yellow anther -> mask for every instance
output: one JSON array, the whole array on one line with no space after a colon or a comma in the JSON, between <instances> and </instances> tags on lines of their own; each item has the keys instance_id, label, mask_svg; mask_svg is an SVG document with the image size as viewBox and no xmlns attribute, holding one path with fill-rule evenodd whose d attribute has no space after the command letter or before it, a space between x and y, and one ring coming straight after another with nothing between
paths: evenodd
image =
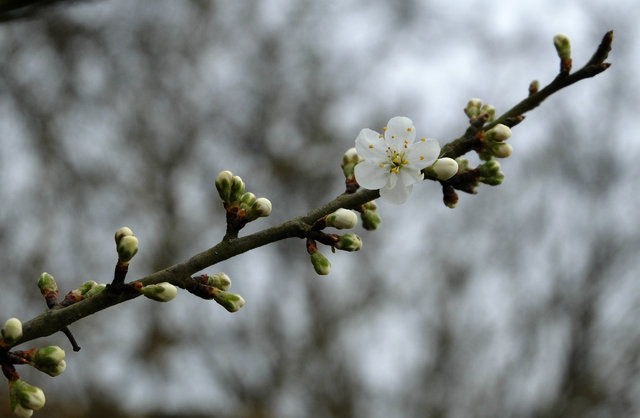
<instances>
[{"instance_id":1,"label":"yellow anther","mask_svg":"<svg viewBox=\"0 0 640 418\"><path fill-rule=\"evenodd\" d=\"M410 127L406 129L408 130L406 131L411 132L412 130L412 128Z\"/></svg>"},{"instance_id":2,"label":"yellow anther","mask_svg":"<svg viewBox=\"0 0 640 418\"><path fill-rule=\"evenodd\" d=\"M383 131L386 131L387 129L386 125L384 128L383 126Z\"/></svg>"},{"instance_id":3,"label":"yellow anther","mask_svg":"<svg viewBox=\"0 0 640 418\"><path fill-rule=\"evenodd\" d=\"M397 156L393 158L392 161L393 163L398 164L399 160Z\"/></svg>"},{"instance_id":4,"label":"yellow anther","mask_svg":"<svg viewBox=\"0 0 640 418\"><path fill-rule=\"evenodd\" d=\"M379 134L379 138L383 138L383 135L381 134Z\"/></svg>"},{"instance_id":5,"label":"yellow anther","mask_svg":"<svg viewBox=\"0 0 640 418\"><path fill-rule=\"evenodd\" d=\"M394 139L396 137L392 135L391 138Z\"/></svg>"},{"instance_id":6,"label":"yellow anther","mask_svg":"<svg viewBox=\"0 0 640 418\"><path fill-rule=\"evenodd\" d=\"M409 161L408 160L404 160L402 163L404 164L402 165L408 165L409 163Z\"/></svg>"},{"instance_id":7,"label":"yellow anther","mask_svg":"<svg viewBox=\"0 0 640 418\"><path fill-rule=\"evenodd\" d=\"M426 140L426 138L421 138L420 141L425 142Z\"/></svg>"},{"instance_id":8,"label":"yellow anther","mask_svg":"<svg viewBox=\"0 0 640 418\"><path fill-rule=\"evenodd\" d=\"M375 147L373 145L369 145L370 150L371 149Z\"/></svg>"},{"instance_id":9,"label":"yellow anther","mask_svg":"<svg viewBox=\"0 0 640 418\"><path fill-rule=\"evenodd\" d=\"M420 157L420 160L424 160L424 156L422 154Z\"/></svg>"},{"instance_id":10,"label":"yellow anther","mask_svg":"<svg viewBox=\"0 0 640 418\"><path fill-rule=\"evenodd\" d=\"M385 164L381 163L378 165L382 168L385 166L383 165Z\"/></svg>"},{"instance_id":11,"label":"yellow anther","mask_svg":"<svg viewBox=\"0 0 640 418\"><path fill-rule=\"evenodd\" d=\"M394 167L393 169L392 167L392 171L396 174L400 173L399 172L398 168L397 167Z\"/></svg>"}]
</instances>

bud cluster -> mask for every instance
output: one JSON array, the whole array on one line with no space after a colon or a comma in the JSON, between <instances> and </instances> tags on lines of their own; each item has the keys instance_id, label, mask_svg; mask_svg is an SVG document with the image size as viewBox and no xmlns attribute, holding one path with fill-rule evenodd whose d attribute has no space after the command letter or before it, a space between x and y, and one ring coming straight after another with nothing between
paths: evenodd
<instances>
[{"instance_id":1,"label":"bud cluster","mask_svg":"<svg viewBox=\"0 0 640 418\"><path fill-rule=\"evenodd\" d=\"M263 197L257 198L252 192L245 192L245 184L242 179L238 176L233 175L230 171L225 170L219 173L215 181L215 186L227 212L227 222L228 230L235 234L249 222L253 221L260 217L265 217L269 216L272 210L272 205L270 201Z\"/></svg>"},{"instance_id":2,"label":"bud cluster","mask_svg":"<svg viewBox=\"0 0 640 418\"><path fill-rule=\"evenodd\" d=\"M82 284L77 288L71 291L66 294L64 299L61 303L62 306L68 306L80 301L91 297L96 295L101 292L106 288L106 284L100 284L95 281L91 280Z\"/></svg>"},{"instance_id":3,"label":"bud cluster","mask_svg":"<svg viewBox=\"0 0 640 418\"><path fill-rule=\"evenodd\" d=\"M33 413L34 410L41 409L45 403L45 397L42 389L27 383L18 378L17 380L9 381L10 401L10 406L13 413L19 417L30 417Z\"/></svg>"},{"instance_id":4,"label":"bud cluster","mask_svg":"<svg viewBox=\"0 0 640 418\"><path fill-rule=\"evenodd\" d=\"M494 106L489 104L484 104L483 106L481 99L475 98L470 99L467 105L464 110L465 113L471 121L478 119L482 119L482 123L488 122L492 122L494 119L496 110Z\"/></svg>"},{"instance_id":5,"label":"bud cluster","mask_svg":"<svg viewBox=\"0 0 640 418\"><path fill-rule=\"evenodd\" d=\"M231 286L231 280L227 274L223 273L219 273L212 275L201 275L193 278L196 284L192 287L188 287L189 291L204 299L213 299L222 306L229 312L235 312L244 306L245 300L239 295L227 291Z\"/></svg>"},{"instance_id":6,"label":"bud cluster","mask_svg":"<svg viewBox=\"0 0 640 418\"><path fill-rule=\"evenodd\" d=\"M66 368L65 353L59 346L46 346L48 347L41 348L35 351L30 364L37 369L53 377L60 375Z\"/></svg>"},{"instance_id":7,"label":"bud cluster","mask_svg":"<svg viewBox=\"0 0 640 418\"><path fill-rule=\"evenodd\" d=\"M504 179L504 175L501 170L499 162L493 159L491 159L478 167L478 171L480 178L480 182L490 185L494 186L502 184Z\"/></svg>"},{"instance_id":8,"label":"bud cluster","mask_svg":"<svg viewBox=\"0 0 640 418\"><path fill-rule=\"evenodd\" d=\"M493 158L506 158L510 156L513 150L512 146L504 142L512 136L511 128L503 124L498 124L485 132L483 136L484 142L484 146L483 151L479 152L480 159L489 160Z\"/></svg>"}]
</instances>

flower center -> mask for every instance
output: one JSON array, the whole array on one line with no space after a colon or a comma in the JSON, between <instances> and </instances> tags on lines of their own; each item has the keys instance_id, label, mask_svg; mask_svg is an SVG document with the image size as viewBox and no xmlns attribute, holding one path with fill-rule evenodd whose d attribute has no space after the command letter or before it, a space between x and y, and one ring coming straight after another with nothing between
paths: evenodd
<instances>
[{"instance_id":1,"label":"flower center","mask_svg":"<svg viewBox=\"0 0 640 418\"><path fill-rule=\"evenodd\" d=\"M406 165L410 162L405 158L406 151L400 152L390 147L388 147L386 151L388 164L390 165L390 171L398 175L400 169Z\"/></svg>"}]
</instances>

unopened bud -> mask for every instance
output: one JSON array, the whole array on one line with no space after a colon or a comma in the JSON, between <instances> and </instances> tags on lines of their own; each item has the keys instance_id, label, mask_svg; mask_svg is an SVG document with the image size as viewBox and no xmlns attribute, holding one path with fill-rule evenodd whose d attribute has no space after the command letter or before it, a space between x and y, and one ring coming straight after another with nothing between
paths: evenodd
<instances>
[{"instance_id":1,"label":"unopened bud","mask_svg":"<svg viewBox=\"0 0 640 418\"><path fill-rule=\"evenodd\" d=\"M478 167L480 176L482 177L481 181L486 184L494 186L502 183L504 179L504 175L501 171L500 165L498 161L492 159L483 164Z\"/></svg>"},{"instance_id":2,"label":"unopened bud","mask_svg":"<svg viewBox=\"0 0 640 418\"><path fill-rule=\"evenodd\" d=\"M226 170L219 173L215 180L215 186L217 190L222 201L226 202L230 202L231 184L232 184L233 174L229 171Z\"/></svg>"},{"instance_id":3,"label":"unopened bud","mask_svg":"<svg viewBox=\"0 0 640 418\"><path fill-rule=\"evenodd\" d=\"M512 132L510 128L503 124L498 124L486 132L484 136L486 141L495 141L500 142L504 141L508 139L512 136Z\"/></svg>"},{"instance_id":4,"label":"unopened bud","mask_svg":"<svg viewBox=\"0 0 640 418\"><path fill-rule=\"evenodd\" d=\"M272 206L271 202L267 199L263 197L256 199L252 206L251 211L252 214L257 217L265 217L269 216L272 210Z\"/></svg>"},{"instance_id":5,"label":"unopened bud","mask_svg":"<svg viewBox=\"0 0 640 418\"><path fill-rule=\"evenodd\" d=\"M338 229L349 229L354 228L357 224L358 219L356 214L351 210L341 208L330 214L325 217L326 225Z\"/></svg>"},{"instance_id":6,"label":"unopened bud","mask_svg":"<svg viewBox=\"0 0 640 418\"><path fill-rule=\"evenodd\" d=\"M45 403L45 397L43 391L38 387L28 384L20 379L9 382L10 394L10 402L12 410L15 414L18 406L20 407L19 412L24 414L28 412L26 410L30 411L37 410L43 407ZM31 415L23 415L27 417Z\"/></svg>"},{"instance_id":7,"label":"unopened bud","mask_svg":"<svg viewBox=\"0 0 640 418\"><path fill-rule=\"evenodd\" d=\"M66 368L65 353L59 346L49 346L37 350L33 358L31 363L34 367L43 372L48 374L53 377L60 375Z\"/></svg>"},{"instance_id":8,"label":"unopened bud","mask_svg":"<svg viewBox=\"0 0 640 418\"><path fill-rule=\"evenodd\" d=\"M234 202L240 200L245 191L245 184L242 179L238 176L233 176L230 191L229 198L229 202Z\"/></svg>"},{"instance_id":9,"label":"unopened bud","mask_svg":"<svg viewBox=\"0 0 640 418\"><path fill-rule=\"evenodd\" d=\"M436 177L440 180L447 180L449 179L458 173L458 163L453 159L446 157L437 159L432 166L433 171Z\"/></svg>"},{"instance_id":10,"label":"unopened bud","mask_svg":"<svg viewBox=\"0 0 640 418\"><path fill-rule=\"evenodd\" d=\"M534 80L530 83L529 88L529 95L532 95L538 92L539 90L540 84L538 80Z\"/></svg>"},{"instance_id":11,"label":"unopened bud","mask_svg":"<svg viewBox=\"0 0 640 418\"><path fill-rule=\"evenodd\" d=\"M99 284L94 282L95 284L83 294L84 298L88 298L96 295L101 292L106 288L106 284Z\"/></svg>"},{"instance_id":12,"label":"unopened bud","mask_svg":"<svg viewBox=\"0 0 640 418\"><path fill-rule=\"evenodd\" d=\"M143 295L150 299L161 302L167 302L173 299L177 294L177 288L173 285L167 282L163 282L157 284L149 285L142 287L140 291Z\"/></svg>"},{"instance_id":13,"label":"unopened bud","mask_svg":"<svg viewBox=\"0 0 640 418\"><path fill-rule=\"evenodd\" d=\"M245 192L242 196L240 200L243 208L248 209L252 207L256 200L256 195L250 192Z\"/></svg>"},{"instance_id":14,"label":"unopened bud","mask_svg":"<svg viewBox=\"0 0 640 418\"><path fill-rule=\"evenodd\" d=\"M14 317L7 320L1 330L2 337L7 344L12 344L18 340L22 337L22 324L20 320Z\"/></svg>"},{"instance_id":15,"label":"unopened bud","mask_svg":"<svg viewBox=\"0 0 640 418\"><path fill-rule=\"evenodd\" d=\"M322 275L328 275L330 271L331 264L319 251L315 251L310 255L310 259L313 266L317 274Z\"/></svg>"},{"instance_id":16,"label":"unopened bud","mask_svg":"<svg viewBox=\"0 0 640 418\"><path fill-rule=\"evenodd\" d=\"M228 290L231 285L231 281L228 275L224 273L219 273L212 275L208 276L207 285L215 287L221 290Z\"/></svg>"},{"instance_id":17,"label":"unopened bud","mask_svg":"<svg viewBox=\"0 0 640 418\"><path fill-rule=\"evenodd\" d=\"M128 227L125 226L118 229L115 234L115 241L117 246L118 244L123 237L128 236L133 236L134 234L132 230Z\"/></svg>"},{"instance_id":18,"label":"unopened bud","mask_svg":"<svg viewBox=\"0 0 640 418\"><path fill-rule=\"evenodd\" d=\"M570 41L567 35L563 34L558 34L554 37L553 41L559 57L563 60L567 59L571 57L571 48Z\"/></svg>"},{"instance_id":19,"label":"unopened bud","mask_svg":"<svg viewBox=\"0 0 640 418\"><path fill-rule=\"evenodd\" d=\"M245 301L240 295L224 291L214 294L214 300L225 308L228 312L236 312L245 305Z\"/></svg>"},{"instance_id":20,"label":"unopened bud","mask_svg":"<svg viewBox=\"0 0 640 418\"><path fill-rule=\"evenodd\" d=\"M354 234L347 234L340 236L339 241L333 246L337 249L351 252L360 250L362 247L362 239L358 235Z\"/></svg>"},{"instance_id":21,"label":"unopened bud","mask_svg":"<svg viewBox=\"0 0 640 418\"><path fill-rule=\"evenodd\" d=\"M372 209L367 209L361 214L362 224L363 228L369 231L376 230L381 223L382 222L380 217L376 210Z\"/></svg>"},{"instance_id":22,"label":"unopened bud","mask_svg":"<svg viewBox=\"0 0 640 418\"><path fill-rule=\"evenodd\" d=\"M58 288L56 283L52 275L44 271L40 276L37 284L42 293L49 292L57 292Z\"/></svg>"},{"instance_id":23,"label":"unopened bud","mask_svg":"<svg viewBox=\"0 0 640 418\"><path fill-rule=\"evenodd\" d=\"M135 236L129 235L121 238L117 246L117 250L119 261L123 263L127 263L134 257L138 250L138 240Z\"/></svg>"},{"instance_id":24,"label":"unopened bud","mask_svg":"<svg viewBox=\"0 0 640 418\"><path fill-rule=\"evenodd\" d=\"M501 143L496 143L492 148L493 155L497 158L506 158L508 157L512 154L513 148L510 144L499 142Z\"/></svg>"},{"instance_id":25,"label":"unopened bud","mask_svg":"<svg viewBox=\"0 0 640 418\"><path fill-rule=\"evenodd\" d=\"M354 178L354 168L362 159L358 154L355 148L350 148L344 153L342 160L341 167L345 176L345 178L350 179Z\"/></svg>"},{"instance_id":26,"label":"unopened bud","mask_svg":"<svg viewBox=\"0 0 640 418\"><path fill-rule=\"evenodd\" d=\"M489 104L486 104L481 107L480 112L481 115L486 113L487 114L488 114L487 122L491 122L494 120L495 116L496 110L494 106Z\"/></svg>"},{"instance_id":27,"label":"unopened bud","mask_svg":"<svg viewBox=\"0 0 640 418\"><path fill-rule=\"evenodd\" d=\"M470 119L475 118L480 114L480 109L482 105L482 101L478 98L474 98L468 101L468 103L464 110L465 113Z\"/></svg>"}]
</instances>

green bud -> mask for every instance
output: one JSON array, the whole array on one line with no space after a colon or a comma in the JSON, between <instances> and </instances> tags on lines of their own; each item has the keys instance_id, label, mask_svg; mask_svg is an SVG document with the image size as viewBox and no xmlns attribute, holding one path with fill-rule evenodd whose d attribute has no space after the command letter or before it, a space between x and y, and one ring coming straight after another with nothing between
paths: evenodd
<instances>
[{"instance_id":1,"label":"green bud","mask_svg":"<svg viewBox=\"0 0 640 418\"><path fill-rule=\"evenodd\" d=\"M349 229L354 228L357 224L358 219L356 214L351 210L341 208L330 214L325 217L325 221L327 226L336 228L337 229Z\"/></svg>"},{"instance_id":2,"label":"green bud","mask_svg":"<svg viewBox=\"0 0 640 418\"><path fill-rule=\"evenodd\" d=\"M213 275L209 275L208 278L207 285L215 287L221 290L228 290L231 285L231 281L228 275L224 273L218 273Z\"/></svg>"},{"instance_id":3,"label":"green bud","mask_svg":"<svg viewBox=\"0 0 640 418\"><path fill-rule=\"evenodd\" d=\"M310 255L310 259L313 266L317 274L322 275L328 275L329 273L331 264L319 251L315 251Z\"/></svg>"},{"instance_id":4,"label":"green bud","mask_svg":"<svg viewBox=\"0 0 640 418\"><path fill-rule=\"evenodd\" d=\"M115 240L117 246L118 244L123 237L128 236L133 236L134 234L130 228L125 226L126 227L122 227L116 231L115 236Z\"/></svg>"},{"instance_id":5,"label":"green bud","mask_svg":"<svg viewBox=\"0 0 640 418\"><path fill-rule=\"evenodd\" d=\"M155 284L142 287L140 291L143 295L150 299L161 302L167 302L173 299L177 294L177 288L173 285L167 282L163 282L161 283Z\"/></svg>"},{"instance_id":6,"label":"green bud","mask_svg":"<svg viewBox=\"0 0 640 418\"><path fill-rule=\"evenodd\" d=\"M511 145L507 143L500 142L495 144L492 147L492 151L493 155L497 158L505 158L509 157L512 153L513 149Z\"/></svg>"},{"instance_id":7,"label":"green bud","mask_svg":"<svg viewBox=\"0 0 640 418\"><path fill-rule=\"evenodd\" d=\"M337 249L351 252L360 250L362 247L362 239L358 235L354 234L347 234L340 236L339 241L333 246Z\"/></svg>"},{"instance_id":8,"label":"green bud","mask_svg":"<svg viewBox=\"0 0 640 418\"><path fill-rule=\"evenodd\" d=\"M216 178L215 182L215 186L217 190L222 201L226 202L230 202L231 187L233 179L233 174L229 171L225 170L225 171L220 172Z\"/></svg>"},{"instance_id":9,"label":"green bud","mask_svg":"<svg viewBox=\"0 0 640 418\"><path fill-rule=\"evenodd\" d=\"M377 209L377 205L376 205L375 201L369 201L363 205L365 209L372 210L376 211L375 210Z\"/></svg>"},{"instance_id":10,"label":"green bud","mask_svg":"<svg viewBox=\"0 0 640 418\"><path fill-rule=\"evenodd\" d=\"M49 346L37 350L31 362L32 366L43 372L48 374L53 377L60 375L66 368L65 353L59 346Z\"/></svg>"},{"instance_id":11,"label":"green bud","mask_svg":"<svg viewBox=\"0 0 640 418\"><path fill-rule=\"evenodd\" d=\"M33 415L33 410L31 409L26 409L21 406L22 405L16 404L12 407L12 412L19 418L29 418Z\"/></svg>"},{"instance_id":12,"label":"green bud","mask_svg":"<svg viewBox=\"0 0 640 418\"><path fill-rule=\"evenodd\" d=\"M83 294L84 298L89 298L96 295L101 292L106 288L106 284L100 284L96 283L96 285L92 287Z\"/></svg>"},{"instance_id":13,"label":"green bud","mask_svg":"<svg viewBox=\"0 0 640 418\"><path fill-rule=\"evenodd\" d=\"M432 169L433 173L437 179L442 180L447 180L451 178L458 173L458 163L453 159L446 157L436 160L430 168Z\"/></svg>"},{"instance_id":14,"label":"green bud","mask_svg":"<svg viewBox=\"0 0 640 418\"><path fill-rule=\"evenodd\" d=\"M256 196L252 193L251 192L247 192L242 195L241 200L242 207L243 207L248 210L252 207L256 200Z\"/></svg>"},{"instance_id":15,"label":"green bud","mask_svg":"<svg viewBox=\"0 0 640 418\"><path fill-rule=\"evenodd\" d=\"M563 60L567 59L571 57L571 47L569 38L564 34L558 34L554 37L553 41L559 57Z\"/></svg>"},{"instance_id":16,"label":"green bud","mask_svg":"<svg viewBox=\"0 0 640 418\"><path fill-rule=\"evenodd\" d=\"M457 165L458 163L458 168L460 172L465 172L469 170L469 163L467 159L459 157L459 158L456 159Z\"/></svg>"},{"instance_id":17,"label":"green bud","mask_svg":"<svg viewBox=\"0 0 640 418\"><path fill-rule=\"evenodd\" d=\"M491 122L495 119L495 115L496 111L495 107L489 104L486 104L482 106L480 110L480 114L484 114L487 113L488 117L487 122Z\"/></svg>"},{"instance_id":18,"label":"green bud","mask_svg":"<svg viewBox=\"0 0 640 418\"><path fill-rule=\"evenodd\" d=\"M45 403L45 397L43 391L38 387L28 384L20 379L9 382L10 394L10 402L12 411L16 414L16 410L23 414L28 410L32 411L37 410L43 407ZM16 409L19 405L20 409Z\"/></svg>"},{"instance_id":19,"label":"green bud","mask_svg":"<svg viewBox=\"0 0 640 418\"><path fill-rule=\"evenodd\" d=\"M342 160L341 167L345 176L345 178L350 179L354 178L354 168L362 159L357 153L356 148L350 148L344 153Z\"/></svg>"},{"instance_id":20,"label":"green bud","mask_svg":"<svg viewBox=\"0 0 640 418\"><path fill-rule=\"evenodd\" d=\"M1 330L2 337L7 344L12 344L18 340L22 337L22 324L20 320L14 317L7 320Z\"/></svg>"},{"instance_id":21,"label":"green bud","mask_svg":"<svg viewBox=\"0 0 640 418\"><path fill-rule=\"evenodd\" d=\"M504 141L508 139L512 136L512 132L509 127L503 124L498 124L486 132L484 136L485 140L490 141L495 141L500 142Z\"/></svg>"},{"instance_id":22,"label":"green bud","mask_svg":"<svg viewBox=\"0 0 640 418\"><path fill-rule=\"evenodd\" d=\"M245 305L245 301L240 295L223 291L214 294L214 300L225 308L228 312L236 312Z\"/></svg>"},{"instance_id":23,"label":"green bud","mask_svg":"<svg viewBox=\"0 0 640 418\"><path fill-rule=\"evenodd\" d=\"M500 163L492 159L483 164L478 167L481 178L482 177L481 181L486 184L494 186L502 183L504 179L504 175L501 171Z\"/></svg>"},{"instance_id":24,"label":"green bud","mask_svg":"<svg viewBox=\"0 0 640 418\"><path fill-rule=\"evenodd\" d=\"M46 272L43 272L40 276L38 280L38 286L41 292L49 291L47 292L55 292L59 290L53 276Z\"/></svg>"},{"instance_id":25,"label":"green bud","mask_svg":"<svg viewBox=\"0 0 640 418\"><path fill-rule=\"evenodd\" d=\"M138 239L134 236L123 236L120 240L117 246L117 251L120 262L124 263L128 263L135 255L138 251Z\"/></svg>"},{"instance_id":26,"label":"green bud","mask_svg":"<svg viewBox=\"0 0 640 418\"><path fill-rule=\"evenodd\" d=\"M376 210L372 209L367 209L361 214L362 224L363 228L369 231L376 230L381 223L381 219Z\"/></svg>"},{"instance_id":27,"label":"green bud","mask_svg":"<svg viewBox=\"0 0 640 418\"><path fill-rule=\"evenodd\" d=\"M229 198L229 202L234 202L240 200L245 191L245 184L242 179L238 176L233 176L231 186Z\"/></svg>"},{"instance_id":28,"label":"green bud","mask_svg":"<svg viewBox=\"0 0 640 418\"><path fill-rule=\"evenodd\" d=\"M480 109L482 104L481 100L477 98L472 98L468 103L464 110L465 113L470 119L475 118L480 114Z\"/></svg>"}]
</instances>

